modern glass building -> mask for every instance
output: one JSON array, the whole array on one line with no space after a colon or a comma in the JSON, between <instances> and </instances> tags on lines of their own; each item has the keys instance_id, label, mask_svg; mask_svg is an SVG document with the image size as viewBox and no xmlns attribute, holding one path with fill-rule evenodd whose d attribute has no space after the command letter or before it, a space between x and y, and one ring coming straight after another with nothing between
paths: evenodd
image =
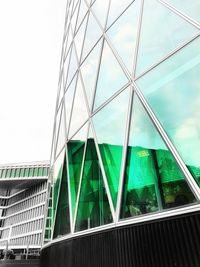
<instances>
[{"instance_id":1,"label":"modern glass building","mask_svg":"<svg viewBox=\"0 0 200 267\"><path fill-rule=\"evenodd\" d=\"M49 162L33 162L31 163L10 164L4 165L0 165L0 250L1 252L6 249L12 249L16 253L21 253L28 249L30 253L39 252L44 241L44 238L48 239L48 233L51 229L48 228L49 220L46 216L48 189ZM46 236L44 236L44 230L46 226L45 221L47 221Z\"/></svg>"},{"instance_id":2,"label":"modern glass building","mask_svg":"<svg viewBox=\"0 0 200 267\"><path fill-rule=\"evenodd\" d=\"M53 228L51 241L42 250L41 267L67 266L71 267L106 266L111 267L148 266L166 266L197 267L200 263L200 187L200 130L199 126L200 112L200 1L160 0L72 0L68 0L66 12L55 117L51 164L52 174L52 218Z\"/></svg>"}]
</instances>

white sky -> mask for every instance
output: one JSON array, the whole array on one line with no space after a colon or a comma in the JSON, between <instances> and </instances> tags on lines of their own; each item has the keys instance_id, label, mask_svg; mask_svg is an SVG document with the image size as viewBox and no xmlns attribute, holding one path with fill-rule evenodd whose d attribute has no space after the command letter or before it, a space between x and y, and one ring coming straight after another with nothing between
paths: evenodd
<instances>
[{"instance_id":1,"label":"white sky","mask_svg":"<svg viewBox=\"0 0 200 267\"><path fill-rule=\"evenodd\" d=\"M49 160L51 144L55 105L56 99L59 68L62 42L64 24L65 8L67 0L1 0L0 3L0 164L9 163L44 160Z\"/></svg>"}]
</instances>

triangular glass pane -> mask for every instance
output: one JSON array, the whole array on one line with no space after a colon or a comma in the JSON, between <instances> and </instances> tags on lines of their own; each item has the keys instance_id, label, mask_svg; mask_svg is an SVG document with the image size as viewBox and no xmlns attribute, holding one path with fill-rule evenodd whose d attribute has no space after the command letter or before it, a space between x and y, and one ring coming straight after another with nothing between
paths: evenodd
<instances>
[{"instance_id":1,"label":"triangular glass pane","mask_svg":"<svg viewBox=\"0 0 200 267\"><path fill-rule=\"evenodd\" d=\"M118 90L122 88L128 81L128 80L120 66L114 55L110 49L106 42L105 41L104 45L99 74L97 86L96 91L94 106L95 110L98 107L109 98Z\"/></svg>"},{"instance_id":2,"label":"triangular glass pane","mask_svg":"<svg viewBox=\"0 0 200 267\"><path fill-rule=\"evenodd\" d=\"M85 95L83 90L82 83L79 76L76 87L74 103L73 104L72 115L70 123L69 133L69 137L71 137L86 121L89 117L85 100Z\"/></svg>"},{"instance_id":3,"label":"triangular glass pane","mask_svg":"<svg viewBox=\"0 0 200 267\"><path fill-rule=\"evenodd\" d=\"M75 230L75 231L79 231L91 228L110 223L112 222L112 217L104 183L95 146L94 138L88 138L87 142L86 153L84 163L83 174L82 178L80 195L79 199ZM91 132L89 136L92 136Z\"/></svg>"},{"instance_id":4,"label":"triangular glass pane","mask_svg":"<svg viewBox=\"0 0 200 267\"><path fill-rule=\"evenodd\" d=\"M93 121L98 143L99 148L103 164L112 198L115 208L116 206L117 198L119 182L120 173L122 156L123 147L125 135L127 113L129 98L129 89L127 89L102 109L93 117Z\"/></svg>"},{"instance_id":5,"label":"triangular glass pane","mask_svg":"<svg viewBox=\"0 0 200 267\"><path fill-rule=\"evenodd\" d=\"M131 5L122 15L113 25L107 32L108 35L111 41L124 62L129 70L130 70L131 73L133 69L133 63L135 50L137 34L139 18L141 1L137 0L135 0Z\"/></svg>"},{"instance_id":6,"label":"triangular glass pane","mask_svg":"<svg viewBox=\"0 0 200 267\"><path fill-rule=\"evenodd\" d=\"M65 105L66 121L66 131L68 137L68 132L69 128L70 118L72 107L74 95L76 85L77 81L77 74L73 79L70 85L69 86L69 87L65 93Z\"/></svg>"},{"instance_id":7,"label":"triangular glass pane","mask_svg":"<svg viewBox=\"0 0 200 267\"><path fill-rule=\"evenodd\" d=\"M200 23L200 11L199 13L200 7L200 1L198 0L179 0L167 0L166 2L170 4L180 11L187 15L188 16L192 19L195 20Z\"/></svg>"},{"instance_id":8,"label":"triangular glass pane","mask_svg":"<svg viewBox=\"0 0 200 267\"><path fill-rule=\"evenodd\" d=\"M108 11L109 5L109 0L103 0L105 1L100 0L96 0L92 6L92 10L93 10L97 18L101 24L101 25L104 29L105 25L106 19Z\"/></svg>"},{"instance_id":9,"label":"triangular glass pane","mask_svg":"<svg viewBox=\"0 0 200 267\"><path fill-rule=\"evenodd\" d=\"M146 112L136 96L134 98L129 141L127 155L122 203L121 212L121 218L132 217L165 209L174 208L196 202L196 200L187 183L184 176L173 157L171 153L166 146Z\"/></svg>"},{"instance_id":10,"label":"triangular glass pane","mask_svg":"<svg viewBox=\"0 0 200 267\"><path fill-rule=\"evenodd\" d=\"M78 18L79 4L76 6L76 8L72 16L71 21L71 26L73 34L74 36L76 26L77 18Z\"/></svg>"},{"instance_id":11,"label":"triangular glass pane","mask_svg":"<svg viewBox=\"0 0 200 267\"><path fill-rule=\"evenodd\" d=\"M61 109L61 114L60 121L57 121L58 124L59 122L57 140L56 152L56 156L57 156L61 149L63 147L66 140L66 132L65 125L64 104L62 104Z\"/></svg>"},{"instance_id":12,"label":"triangular glass pane","mask_svg":"<svg viewBox=\"0 0 200 267\"><path fill-rule=\"evenodd\" d=\"M178 52L138 80L137 84L140 89L146 98L149 104L176 148L181 157L200 185L200 151L198 148L200 147L199 120L200 116L199 112L200 100L200 85L199 81L200 73L200 56L199 52L200 42L200 38L197 38Z\"/></svg>"},{"instance_id":13,"label":"triangular glass pane","mask_svg":"<svg viewBox=\"0 0 200 267\"><path fill-rule=\"evenodd\" d=\"M163 58L172 51L187 41L188 41L195 35L199 33L199 30L197 29L182 18L171 11L156 0L146 0L144 3L143 17L140 38L140 42L138 54L137 65L136 73L139 74L147 69L152 65L156 63ZM162 21L162 23L159 22Z\"/></svg>"},{"instance_id":14,"label":"triangular glass pane","mask_svg":"<svg viewBox=\"0 0 200 267\"><path fill-rule=\"evenodd\" d=\"M83 63L81 67L81 72L83 80L84 86L87 96L89 107L91 107L93 95L94 95L94 89L97 76L97 70L100 57L100 53L102 44L102 42L99 42L94 48L92 51Z\"/></svg>"},{"instance_id":15,"label":"triangular glass pane","mask_svg":"<svg viewBox=\"0 0 200 267\"><path fill-rule=\"evenodd\" d=\"M71 194L72 212L72 216L74 219L74 215L76 204L78 191L80 178L81 169L82 165L83 157L84 150L86 137L88 128L88 124L87 124L83 126L83 127L67 144L68 164L69 169L70 185Z\"/></svg>"},{"instance_id":16,"label":"triangular glass pane","mask_svg":"<svg viewBox=\"0 0 200 267\"><path fill-rule=\"evenodd\" d=\"M74 41L75 43L77 53L78 59L79 62L82 50L83 42L85 31L87 19L85 18L81 25L81 26L76 34Z\"/></svg>"},{"instance_id":17,"label":"triangular glass pane","mask_svg":"<svg viewBox=\"0 0 200 267\"><path fill-rule=\"evenodd\" d=\"M63 168L59 194L58 203L54 228L53 238L54 238L70 233L70 220L69 207L68 188L68 181L66 165L66 160L65 158Z\"/></svg>"},{"instance_id":18,"label":"triangular glass pane","mask_svg":"<svg viewBox=\"0 0 200 267\"><path fill-rule=\"evenodd\" d=\"M64 90L66 90L67 82L67 77L70 63L70 59L71 55L72 45L69 49L69 50L64 59L63 64L63 79L62 77L64 85Z\"/></svg>"},{"instance_id":19,"label":"triangular glass pane","mask_svg":"<svg viewBox=\"0 0 200 267\"><path fill-rule=\"evenodd\" d=\"M52 174L53 182L53 202L52 207L53 205L53 210L52 214L53 220L54 222L55 217L56 209L58 201L58 197L60 188L61 176L62 178L63 164L65 151L63 150L58 157L55 163L54 162L53 171L53 176Z\"/></svg>"},{"instance_id":20,"label":"triangular glass pane","mask_svg":"<svg viewBox=\"0 0 200 267\"><path fill-rule=\"evenodd\" d=\"M102 32L95 19L91 12L90 11L87 27L85 37L85 39L83 49L82 61L85 58L95 44L99 40L102 35Z\"/></svg>"},{"instance_id":21,"label":"triangular glass pane","mask_svg":"<svg viewBox=\"0 0 200 267\"><path fill-rule=\"evenodd\" d=\"M108 21L107 26L109 27L123 12L132 2L135 2L132 0L111 0L110 8L109 10Z\"/></svg>"},{"instance_id":22,"label":"triangular glass pane","mask_svg":"<svg viewBox=\"0 0 200 267\"><path fill-rule=\"evenodd\" d=\"M69 26L69 29L67 31L67 36L65 38L64 43L64 47L63 58L64 56L63 60L65 61L66 58L68 54L68 52L70 56L69 50L70 50L73 38L71 31L71 27L70 29L71 26Z\"/></svg>"},{"instance_id":23,"label":"triangular glass pane","mask_svg":"<svg viewBox=\"0 0 200 267\"><path fill-rule=\"evenodd\" d=\"M88 10L87 6L86 5L84 0L80 0L79 9L78 17L77 21L76 30L77 31L86 14Z\"/></svg>"},{"instance_id":24,"label":"triangular glass pane","mask_svg":"<svg viewBox=\"0 0 200 267\"><path fill-rule=\"evenodd\" d=\"M78 68L77 58L74 45L73 43L72 48L71 54L70 58L69 67L67 75L67 85L69 84Z\"/></svg>"}]
</instances>

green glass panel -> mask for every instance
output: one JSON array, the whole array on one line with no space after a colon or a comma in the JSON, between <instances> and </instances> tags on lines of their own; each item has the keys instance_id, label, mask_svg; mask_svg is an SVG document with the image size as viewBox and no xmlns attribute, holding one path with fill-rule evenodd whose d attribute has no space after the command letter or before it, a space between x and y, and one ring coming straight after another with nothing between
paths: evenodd
<instances>
[{"instance_id":1,"label":"green glass panel","mask_svg":"<svg viewBox=\"0 0 200 267\"><path fill-rule=\"evenodd\" d=\"M75 208L77 199L78 190L80 178L81 166L82 168L83 155L85 144L86 137L88 125L85 125L73 138L73 139L69 141L67 145L68 159L69 172L70 182L71 197L72 209L72 216L74 217Z\"/></svg>"},{"instance_id":2,"label":"green glass panel","mask_svg":"<svg viewBox=\"0 0 200 267\"><path fill-rule=\"evenodd\" d=\"M48 176L48 174L49 168L45 167L43 169L43 176Z\"/></svg>"},{"instance_id":3,"label":"green glass panel","mask_svg":"<svg viewBox=\"0 0 200 267\"><path fill-rule=\"evenodd\" d=\"M80 77L79 76L77 83L75 94L75 97L73 105L72 114L69 131L69 137L73 137L71 136L85 123L89 116L85 99L85 94L83 89L82 84Z\"/></svg>"},{"instance_id":4,"label":"green glass panel","mask_svg":"<svg viewBox=\"0 0 200 267\"><path fill-rule=\"evenodd\" d=\"M200 4L199 0L180 0L167 0L166 2L172 5L177 9L182 12L186 15L190 17L192 19L198 21L196 22L200 22L200 11L199 13L200 8Z\"/></svg>"},{"instance_id":5,"label":"green glass panel","mask_svg":"<svg viewBox=\"0 0 200 267\"><path fill-rule=\"evenodd\" d=\"M44 168L40 167L38 169L38 176L42 176L43 174L43 169Z\"/></svg>"},{"instance_id":6,"label":"green glass panel","mask_svg":"<svg viewBox=\"0 0 200 267\"><path fill-rule=\"evenodd\" d=\"M20 177L20 168L17 168L15 173L15 177Z\"/></svg>"},{"instance_id":7,"label":"green glass panel","mask_svg":"<svg viewBox=\"0 0 200 267\"><path fill-rule=\"evenodd\" d=\"M13 178L15 175L15 169L11 169L11 177Z\"/></svg>"},{"instance_id":8,"label":"green glass panel","mask_svg":"<svg viewBox=\"0 0 200 267\"><path fill-rule=\"evenodd\" d=\"M6 176L6 178L9 178L11 175L11 169L7 169Z\"/></svg>"},{"instance_id":9,"label":"green glass panel","mask_svg":"<svg viewBox=\"0 0 200 267\"><path fill-rule=\"evenodd\" d=\"M100 69L97 86L95 99L94 106L95 110L98 107L109 98L118 90L122 87L128 82L127 78L124 73L109 47L105 41L104 45Z\"/></svg>"},{"instance_id":10,"label":"green glass panel","mask_svg":"<svg viewBox=\"0 0 200 267\"><path fill-rule=\"evenodd\" d=\"M135 0L131 5L121 16L112 26L107 32L108 35L111 41L124 62L131 73L133 70L133 65L136 42L136 39L138 27L140 8L141 1L139 1Z\"/></svg>"},{"instance_id":11,"label":"green glass panel","mask_svg":"<svg viewBox=\"0 0 200 267\"><path fill-rule=\"evenodd\" d=\"M66 160L65 158L63 168L61 182L59 196L58 201L58 205L56 215L54 230L53 238L55 238L68 233L70 232L70 224L69 207L68 188L68 182L66 164Z\"/></svg>"},{"instance_id":12,"label":"green glass panel","mask_svg":"<svg viewBox=\"0 0 200 267\"><path fill-rule=\"evenodd\" d=\"M29 168L25 168L25 177L28 177L29 172Z\"/></svg>"},{"instance_id":13,"label":"green glass panel","mask_svg":"<svg viewBox=\"0 0 200 267\"><path fill-rule=\"evenodd\" d=\"M28 177L32 177L33 175L33 168L29 168L29 173Z\"/></svg>"},{"instance_id":14,"label":"green glass panel","mask_svg":"<svg viewBox=\"0 0 200 267\"><path fill-rule=\"evenodd\" d=\"M33 176L37 176L38 172L38 168L34 168L33 175ZM21 171L22 171L22 170L21 169ZM21 175L21 174L20 173L20 175Z\"/></svg>"},{"instance_id":15,"label":"green glass panel","mask_svg":"<svg viewBox=\"0 0 200 267\"><path fill-rule=\"evenodd\" d=\"M114 206L116 206L118 189L120 173L121 165L122 153L125 135L127 112L129 97L130 90L126 88L119 96L115 98L107 105L102 109L93 117L93 121L96 134L101 156L106 174L108 183L112 198Z\"/></svg>"},{"instance_id":16,"label":"green glass panel","mask_svg":"<svg viewBox=\"0 0 200 267\"><path fill-rule=\"evenodd\" d=\"M82 60L83 59L84 59L98 40L99 40L102 35L102 31L101 30L92 13L90 12L87 26L83 48Z\"/></svg>"},{"instance_id":17,"label":"green glass panel","mask_svg":"<svg viewBox=\"0 0 200 267\"><path fill-rule=\"evenodd\" d=\"M53 195L52 197L53 199L52 216L54 222L57 207L58 199L60 188L61 181L63 169L64 151L65 150L63 150L54 164L53 171Z\"/></svg>"},{"instance_id":18,"label":"green glass panel","mask_svg":"<svg viewBox=\"0 0 200 267\"><path fill-rule=\"evenodd\" d=\"M92 102L94 93L95 83L96 82L98 65L100 57L100 53L102 44L102 41L100 41L93 49L86 59L83 63L81 67L81 72L83 80L84 86L87 96L89 107L91 107Z\"/></svg>"},{"instance_id":19,"label":"green glass panel","mask_svg":"<svg viewBox=\"0 0 200 267\"><path fill-rule=\"evenodd\" d=\"M108 21L107 25L110 26L124 11L132 2L135 2L132 0L111 0L111 3L109 11ZM102 2L103 4L103 1Z\"/></svg>"},{"instance_id":20,"label":"green glass panel","mask_svg":"<svg viewBox=\"0 0 200 267\"><path fill-rule=\"evenodd\" d=\"M197 181L200 182L200 150L198 149L200 146L199 122L200 88L199 78L200 74L200 57L199 52L200 42L200 38L198 38L154 69L136 82L149 103L152 109L161 123L180 155Z\"/></svg>"},{"instance_id":21,"label":"green glass panel","mask_svg":"<svg viewBox=\"0 0 200 267\"><path fill-rule=\"evenodd\" d=\"M6 170L5 168L2 172L2 178L5 178L6 176Z\"/></svg>"},{"instance_id":22,"label":"green glass panel","mask_svg":"<svg viewBox=\"0 0 200 267\"><path fill-rule=\"evenodd\" d=\"M105 24L108 11L109 4L109 0L103 0L105 1L100 0L96 0L93 4L92 6L92 10L93 10L100 23L103 28L105 27Z\"/></svg>"},{"instance_id":23,"label":"green glass panel","mask_svg":"<svg viewBox=\"0 0 200 267\"><path fill-rule=\"evenodd\" d=\"M134 99L132 117L131 121L130 136L127 154L125 177L121 211L121 218L132 217L165 209L173 208L189 204L195 202L196 200L189 187L185 179L184 175L179 168L173 157L155 128L136 96Z\"/></svg>"},{"instance_id":24,"label":"green glass panel","mask_svg":"<svg viewBox=\"0 0 200 267\"><path fill-rule=\"evenodd\" d=\"M25 171L23 167L21 170L20 168L20 177L24 177L24 173Z\"/></svg>"},{"instance_id":25,"label":"green glass panel","mask_svg":"<svg viewBox=\"0 0 200 267\"><path fill-rule=\"evenodd\" d=\"M156 63L172 51L187 41L189 41L194 35L198 34L199 30L179 16L164 6L156 0L146 0L144 3L144 7L142 25L140 38L140 42L138 54L137 65L136 73L139 74L149 68L151 65ZM162 21L162 23L159 22Z\"/></svg>"},{"instance_id":26,"label":"green glass panel","mask_svg":"<svg viewBox=\"0 0 200 267\"><path fill-rule=\"evenodd\" d=\"M112 217L107 196L104 184L97 154L93 138L89 138L87 141L86 155L85 157L83 173L78 209L75 230L79 231L95 227L106 224L112 222Z\"/></svg>"},{"instance_id":27,"label":"green glass panel","mask_svg":"<svg viewBox=\"0 0 200 267\"><path fill-rule=\"evenodd\" d=\"M0 170L0 177L1 179L2 175L3 170L1 168Z\"/></svg>"}]
</instances>

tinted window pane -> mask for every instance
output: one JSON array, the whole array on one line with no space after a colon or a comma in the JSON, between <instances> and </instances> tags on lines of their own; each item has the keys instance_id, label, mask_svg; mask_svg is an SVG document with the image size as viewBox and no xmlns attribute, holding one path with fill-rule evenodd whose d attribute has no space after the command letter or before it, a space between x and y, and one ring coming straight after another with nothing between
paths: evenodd
<instances>
[{"instance_id":1,"label":"tinted window pane","mask_svg":"<svg viewBox=\"0 0 200 267\"><path fill-rule=\"evenodd\" d=\"M121 218L131 217L153 212L164 209L172 208L192 203L196 201L189 187L185 181L185 177L177 165L172 155L168 150L148 116L136 97L133 104L133 112L132 117L129 143L127 155L125 178L122 207L121 214Z\"/></svg>"}]
</instances>

